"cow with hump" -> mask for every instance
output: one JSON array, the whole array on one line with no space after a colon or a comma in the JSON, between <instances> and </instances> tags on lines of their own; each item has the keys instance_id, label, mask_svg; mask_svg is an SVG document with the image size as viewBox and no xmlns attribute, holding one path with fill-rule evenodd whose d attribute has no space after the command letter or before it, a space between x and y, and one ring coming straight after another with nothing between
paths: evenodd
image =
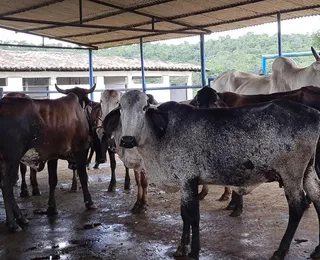
<instances>
[{"instance_id":1,"label":"cow with hump","mask_svg":"<svg viewBox=\"0 0 320 260\"><path fill-rule=\"evenodd\" d=\"M126 168L126 179L129 178L129 172L128 168L134 169L135 178L138 189L137 195L137 199L131 211L132 213L136 214L143 213L147 210L148 202L148 182L144 168L141 156L137 153L135 148L131 149L130 153L127 153L125 149L120 146L121 137L118 132L115 132L103 124L103 129L105 137L110 139L112 135L116 145L116 151L119 156L119 158L123 161ZM113 113L113 110L118 108L120 100L122 93L118 91L112 90L107 90L101 93L101 97L102 119L108 118L110 112ZM158 104L152 95L147 94L149 104L154 105ZM115 180L115 176L112 176L111 183L113 179ZM97 133L101 136L102 136L102 133ZM130 159L127 157L130 156ZM105 121L108 122L108 120Z\"/></svg>"},{"instance_id":2,"label":"cow with hump","mask_svg":"<svg viewBox=\"0 0 320 260\"><path fill-rule=\"evenodd\" d=\"M86 170L86 154L89 144L89 134L88 123L83 109L79 104L79 99L77 95L71 93L64 97L54 100L36 100L21 98L4 98L0 100L0 180L6 212L6 221L8 228L12 231L19 231L23 226L28 224L28 220L23 216L16 202L13 192L13 187L18 171L20 161L40 172L44 167L46 162L48 162L49 183L50 189L47 214L51 215L57 213L55 198L55 188L57 184L57 160L62 159L67 160L76 166L82 187L85 205L89 209L95 208L88 189L88 178Z\"/></svg>"},{"instance_id":3,"label":"cow with hump","mask_svg":"<svg viewBox=\"0 0 320 260\"><path fill-rule=\"evenodd\" d=\"M283 184L289 208L289 220L287 228L278 249L274 253L271 259L284 259L307 204L304 190L314 203L319 218L320 210L320 187L319 180L314 169L314 159L320 131L320 113L314 109L286 100L278 100L271 102L236 108L224 108L202 109L173 102L166 102L157 107L152 107L148 102L148 97L140 91L133 90L124 94L120 100L120 106L107 115L104 121L104 127L111 129L120 136L120 144L128 155L134 146L141 157L144 168L151 178L156 181L177 183L181 188L181 214L183 222L183 230L180 244L174 255L183 256L187 254L190 241L190 226L192 230L191 250L188 256L193 259L199 259L200 242L199 237L199 209L198 184L212 184L230 186L240 195L245 195L261 184L275 178L279 179ZM320 257L320 246L311 254L312 258Z\"/></svg>"}]
</instances>

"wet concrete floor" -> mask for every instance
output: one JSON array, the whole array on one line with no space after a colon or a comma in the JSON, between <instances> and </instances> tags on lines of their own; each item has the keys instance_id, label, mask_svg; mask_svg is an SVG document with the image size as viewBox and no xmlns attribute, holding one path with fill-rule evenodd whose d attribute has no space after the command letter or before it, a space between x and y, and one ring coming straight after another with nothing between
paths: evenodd
<instances>
[{"instance_id":1,"label":"wet concrete floor","mask_svg":"<svg viewBox=\"0 0 320 260\"><path fill-rule=\"evenodd\" d=\"M179 243L182 227L179 193L166 193L150 186L148 213L141 215L131 215L130 210L136 200L136 189L133 172L131 174L132 189L128 192L123 191L123 166L119 165L117 169L118 176L117 191L113 193L107 192L110 176L110 171L108 167L89 171L90 191L98 209L94 211L86 211L81 190L75 193L69 192L72 174L63 161L59 161L59 180L56 192L56 197L59 214L53 217L34 213L35 210L46 210L48 195L48 179L46 170L38 174L41 196L25 198L19 198L20 187L15 187L15 194L20 207L29 220L29 226L20 233L12 234L8 233L5 224L5 214L2 196L0 200L0 259L24 259L101 259L138 260L173 259L172 254ZM215 201L223 191L222 187L210 187L209 195L201 203L201 213L200 232L202 251L199 259L212 260L268 259L276 249L283 235L287 224L288 212L287 206L283 192L275 182L261 186L245 197L244 212L240 217L230 218L224 208L228 203ZM318 243L318 223L314 208L310 207L304 215L296 234L289 253L286 259L291 260L308 259L309 255Z\"/></svg>"}]
</instances>

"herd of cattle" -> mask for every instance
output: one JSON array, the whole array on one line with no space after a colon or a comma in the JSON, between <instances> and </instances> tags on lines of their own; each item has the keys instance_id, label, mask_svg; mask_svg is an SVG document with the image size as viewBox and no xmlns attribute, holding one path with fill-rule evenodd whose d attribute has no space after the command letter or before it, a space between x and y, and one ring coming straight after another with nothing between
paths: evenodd
<instances>
[{"instance_id":1,"label":"herd of cattle","mask_svg":"<svg viewBox=\"0 0 320 260\"><path fill-rule=\"evenodd\" d=\"M96 154L95 167L106 160L106 151L109 155L112 175L108 191L114 191L116 183L115 170L116 166L115 153L123 161L126 168L125 189L130 189L129 168L134 170L138 191L137 200L132 209L133 213L144 213L147 207L148 178L160 185L175 185L181 188L181 214L183 222L183 230L180 244L174 255L179 256L187 255L192 259L198 259L200 249L199 226L199 200L206 196L210 184L226 186L225 191L220 200L228 199L232 190L232 198L228 206L232 211L231 216L239 216L243 209L243 195L247 194L262 183L276 181L283 187L289 206L289 223L278 248L270 259L284 259L305 209L313 203L320 221L320 142L320 87L320 56L312 49L316 62L306 68L298 68L289 58L279 57L274 61L271 76L257 76L241 72L231 71L224 73L213 82L213 88L205 87L198 91L194 99L186 102L166 102L159 105L152 96L133 89L123 94L115 90L103 91L99 104L90 100L87 95L94 91L95 87L89 90L78 88L63 90L56 85L56 89L67 96L54 100L37 100L20 93L9 93L0 100L0 179L6 215L6 223L11 232L20 231L28 222L21 212L15 200L13 189L17 180L19 165L22 177L21 196L29 196L25 179L26 165L31 167L30 175L33 195L40 194L36 176L37 172L43 170L47 162L50 188L47 215L57 214L55 195L58 159L67 160L73 172L72 190L77 190L76 172L81 182L85 206L89 209L95 209L88 187L87 165L95 150ZM313 259L320 257L320 245L310 254ZM202 191L198 194L198 187L202 184Z\"/></svg>"}]
</instances>

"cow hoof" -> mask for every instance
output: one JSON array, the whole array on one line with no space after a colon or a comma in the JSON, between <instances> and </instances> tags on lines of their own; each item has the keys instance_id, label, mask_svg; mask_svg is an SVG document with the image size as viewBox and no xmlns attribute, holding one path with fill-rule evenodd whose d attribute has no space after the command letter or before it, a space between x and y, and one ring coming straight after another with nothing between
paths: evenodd
<instances>
[{"instance_id":1,"label":"cow hoof","mask_svg":"<svg viewBox=\"0 0 320 260\"><path fill-rule=\"evenodd\" d=\"M188 259L193 260L199 260L199 253L194 253L190 252L188 255Z\"/></svg>"},{"instance_id":2,"label":"cow hoof","mask_svg":"<svg viewBox=\"0 0 320 260\"><path fill-rule=\"evenodd\" d=\"M21 198L28 197L30 196L28 190L23 190L22 192L21 190L20 196Z\"/></svg>"},{"instance_id":3,"label":"cow hoof","mask_svg":"<svg viewBox=\"0 0 320 260\"><path fill-rule=\"evenodd\" d=\"M116 190L116 185L109 185L108 190L108 192L115 192Z\"/></svg>"},{"instance_id":4,"label":"cow hoof","mask_svg":"<svg viewBox=\"0 0 320 260\"><path fill-rule=\"evenodd\" d=\"M231 201L225 209L226 210L234 210L236 205L233 203Z\"/></svg>"},{"instance_id":5,"label":"cow hoof","mask_svg":"<svg viewBox=\"0 0 320 260\"><path fill-rule=\"evenodd\" d=\"M189 247L187 246L183 246L181 244L173 254L174 257L180 257L187 256L187 255L189 251Z\"/></svg>"},{"instance_id":6,"label":"cow hoof","mask_svg":"<svg viewBox=\"0 0 320 260\"><path fill-rule=\"evenodd\" d=\"M239 209L236 209L232 211L229 215L231 217L237 217L241 215L243 211Z\"/></svg>"},{"instance_id":7,"label":"cow hoof","mask_svg":"<svg viewBox=\"0 0 320 260\"><path fill-rule=\"evenodd\" d=\"M229 200L229 196L228 195L224 195L224 194L217 200L220 201L228 201Z\"/></svg>"},{"instance_id":8,"label":"cow hoof","mask_svg":"<svg viewBox=\"0 0 320 260\"><path fill-rule=\"evenodd\" d=\"M130 182L129 184L125 183L124 188L124 190L130 190L131 188Z\"/></svg>"},{"instance_id":9,"label":"cow hoof","mask_svg":"<svg viewBox=\"0 0 320 260\"><path fill-rule=\"evenodd\" d=\"M19 226L22 227L28 226L29 222L23 215L21 218L20 216L20 218L16 220Z\"/></svg>"},{"instance_id":10,"label":"cow hoof","mask_svg":"<svg viewBox=\"0 0 320 260\"><path fill-rule=\"evenodd\" d=\"M313 252L312 252L310 256L312 260L313 259L320 259L320 246L317 246Z\"/></svg>"},{"instance_id":11,"label":"cow hoof","mask_svg":"<svg viewBox=\"0 0 320 260\"><path fill-rule=\"evenodd\" d=\"M97 209L97 206L92 202L88 203L90 202L86 203L85 204L85 205L88 210L92 210Z\"/></svg>"},{"instance_id":12,"label":"cow hoof","mask_svg":"<svg viewBox=\"0 0 320 260\"><path fill-rule=\"evenodd\" d=\"M93 169L99 169L99 164L95 164L93 167Z\"/></svg>"},{"instance_id":13,"label":"cow hoof","mask_svg":"<svg viewBox=\"0 0 320 260\"><path fill-rule=\"evenodd\" d=\"M22 230L22 228L16 223L12 223L14 224L7 224L8 228L11 233L15 233L23 231Z\"/></svg>"},{"instance_id":14,"label":"cow hoof","mask_svg":"<svg viewBox=\"0 0 320 260\"><path fill-rule=\"evenodd\" d=\"M70 190L70 192L75 193L78 191L77 187L73 187L73 185Z\"/></svg>"},{"instance_id":15,"label":"cow hoof","mask_svg":"<svg viewBox=\"0 0 320 260\"><path fill-rule=\"evenodd\" d=\"M286 253L287 255L288 250L283 250L281 253L278 249L277 251L275 251L273 255L269 260L284 260Z\"/></svg>"},{"instance_id":16,"label":"cow hoof","mask_svg":"<svg viewBox=\"0 0 320 260\"><path fill-rule=\"evenodd\" d=\"M48 207L47 211L46 212L47 216L53 216L58 214L56 207Z\"/></svg>"},{"instance_id":17,"label":"cow hoof","mask_svg":"<svg viewBox=\"0 0 320 260\"><path fill-rule=\"evenodd\" d=\"M208 192L200 192L199 195L199 200L202 200L207 196Z\"/></svg>"},{"instance_id":18,"label":"cow hoof","mask_svg":"<svg viewBox=\"0 0 320 260\"><path fill-rule=\"evenodd\" d=\"M34 196L40 196L41 194L41 193L39 189L33 189L32 194Z\"/></svg>"}]
</instances>

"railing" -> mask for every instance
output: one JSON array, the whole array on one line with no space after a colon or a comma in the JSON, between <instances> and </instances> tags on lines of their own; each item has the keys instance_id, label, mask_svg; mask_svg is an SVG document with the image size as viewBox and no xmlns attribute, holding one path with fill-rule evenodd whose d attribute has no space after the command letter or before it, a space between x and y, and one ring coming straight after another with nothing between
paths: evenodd
<instances>
[{"instance_id":1,"label":"railing","mask_svg":"<svg viewBox=\"0 0 320 260\"><path fill-rule=\"evenodd\" d=\"M267 75L267 59L275 59L279 57L279 54L270 54L268 55L262 55L262 69L263 75ZM291 53L284 53L280 56L287 57L296 57L305 56L309 56L313 55L311 51L307 52L303 52Z\"/></svg>"}]
</instances>

